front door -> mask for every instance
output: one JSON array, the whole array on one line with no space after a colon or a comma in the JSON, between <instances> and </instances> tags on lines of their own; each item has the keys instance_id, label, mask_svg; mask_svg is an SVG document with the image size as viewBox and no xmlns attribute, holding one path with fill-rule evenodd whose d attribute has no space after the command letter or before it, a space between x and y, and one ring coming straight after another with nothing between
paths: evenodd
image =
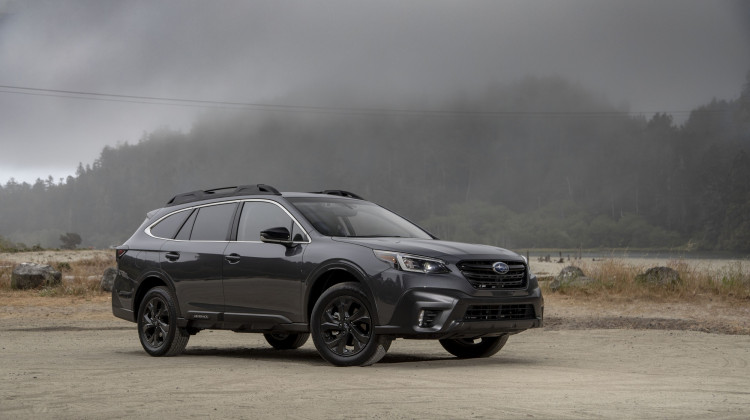
<instances>
[{"instance_id":1,"label":"front door","mask_svg":"<svg viewBox=\"0 0 750 420\"><path fill-rule=\"evenodd\" d=\"M244 202L237 229L237 240L229 243L224 252L223 271L223 278L226 318L251 324L256 328L264 328L263 323L271 325L288 322L303 322L305 318L302 313L304 290L302 272L303 254L309 240L307 236L287 212L276 202L255 200ZM283 226L289 230L296 243L292 246L260 242L260 231Z\"/></svg>"}]
</instances>

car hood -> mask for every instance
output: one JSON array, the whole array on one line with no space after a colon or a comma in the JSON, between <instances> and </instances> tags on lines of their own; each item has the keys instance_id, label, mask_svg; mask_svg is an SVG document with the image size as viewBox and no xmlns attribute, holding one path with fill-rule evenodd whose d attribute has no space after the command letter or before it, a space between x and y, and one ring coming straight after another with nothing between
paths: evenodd
<instances>
[{"instance_id":1,"label":"car hood","mask_svg":"<svg viewBox=\"0 0 750 420\"><path fill-rule=\"evenodd\" d=\"M462 260L471 260L494 259L510 261L523 261L522 257L515 253L502 248L485 245L471 244L429 239L399 238L357 238L335 237L334 241L359 245L373 249L400 252L441 259L450 263L455 263Z\"/></svg>"}]
</instances>

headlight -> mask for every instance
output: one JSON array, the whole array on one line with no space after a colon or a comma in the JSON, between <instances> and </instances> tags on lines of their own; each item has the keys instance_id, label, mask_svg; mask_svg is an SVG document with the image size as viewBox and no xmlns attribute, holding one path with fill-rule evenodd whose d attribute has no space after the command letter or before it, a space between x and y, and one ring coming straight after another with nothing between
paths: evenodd
<instances>
[{"instance_id":1,"label":"headlight","mask_svg":"<svg viewBox=\"0 0 750 420\"><path fill-rule=\"evenodd\" d=\"M436 259L400 253L388 251L373 250L377 258L390 264L393 268L405 271L432 274L448 273L450 270L443 261Z\"/></svg>"}]
</instances>

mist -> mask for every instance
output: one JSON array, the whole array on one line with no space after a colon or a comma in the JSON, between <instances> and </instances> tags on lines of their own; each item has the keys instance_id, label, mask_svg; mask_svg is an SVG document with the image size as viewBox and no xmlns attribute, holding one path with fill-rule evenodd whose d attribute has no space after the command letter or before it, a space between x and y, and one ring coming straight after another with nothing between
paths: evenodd
<instances>
[{"instance_id":1,"label":"mist","mask_svg":"<svg viewBox=\"0 0 750 420\"><path fill-rule=\"evenodd\" d=\"M679 125L688 119L689 111L713 99L735 100L750 65L750 8L747 2L663 1L467 1L381 1L377 2L233 1L5 1L0 6L0 179L32 183L51 174L55 182L75 173L78 163L93 164L104 146L138 142L160 128L190 133L197 121L218 115L217 121L241 112L249 119L263 119L271 112L267 108L225 109L194 102L182 103L93 95L89 93L225 102L318 107L436 110L459 101L481 108L483 102L464 99L484 96L493 86L516 84L528 77L558 77L582 87L619 110L649 118L658 112L670 114ZM283 112L273 111L277 118L285 118ZM493 109L469 109L480 113Z\"/></svg>"}]
</instances>

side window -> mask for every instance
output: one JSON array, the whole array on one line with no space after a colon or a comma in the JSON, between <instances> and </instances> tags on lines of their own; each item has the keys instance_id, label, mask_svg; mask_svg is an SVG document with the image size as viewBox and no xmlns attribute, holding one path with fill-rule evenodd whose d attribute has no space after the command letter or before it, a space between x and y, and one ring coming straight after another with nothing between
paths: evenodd
<instances>
[{"instance_id":1,"label":"side window","mask_svg":"<svg viewBox=\"0 0 750 420\"><path fill-rule=\"evenodd\" d=\"M237 238L238 241L260 241L260 232L271 228L280 227L285 227L290 230L293 240L304 241L303 236L304 236L288 214L276 205L266 202L246 202L243 207L239 223Z\"/></svg>"},{"instance_id":2,"label":"side window","mask_svg":"<svg viewBox=\"0 0 750 420\"><path fill-rule=\"evenodd\" d=\"M234 212L236 207L235 203L209 206L199 208L195 220L190 237L191 240L227 241L227 236Z\"/></svg>"},{"instance_id":3,"label":"side window","mask_svg":"<svg viewBox=\"0 0 750 420\"><path fill-rule=\"evenodd\" d=\"M175 238L177 240L189 240L198 211L195 209L187 220L182 226L182 227Z\"/></svg>"},{"instance_id":4,"label":"side window","mask_svg":"<svg viewBox=\"0 0 750 420\"><path fill-rule=\"evenodd\" d=\"M177 232L191 213L190 211L181 211L173 214L160 221L159 223L152 227L150 231L153 236L166 239L173 239Z\"/></svg>"},{"instance_id":5,"label":"side window","mask_svg":"<svg viewBox=\"0 0 750 420\"><path fill-rule=\"evenodd\" d=\"M293 223L291 231L291 236L293 241L296 242L303 242L307 241L307 236L299 226L295 223Z\"/></svg>"}]
</instances>

